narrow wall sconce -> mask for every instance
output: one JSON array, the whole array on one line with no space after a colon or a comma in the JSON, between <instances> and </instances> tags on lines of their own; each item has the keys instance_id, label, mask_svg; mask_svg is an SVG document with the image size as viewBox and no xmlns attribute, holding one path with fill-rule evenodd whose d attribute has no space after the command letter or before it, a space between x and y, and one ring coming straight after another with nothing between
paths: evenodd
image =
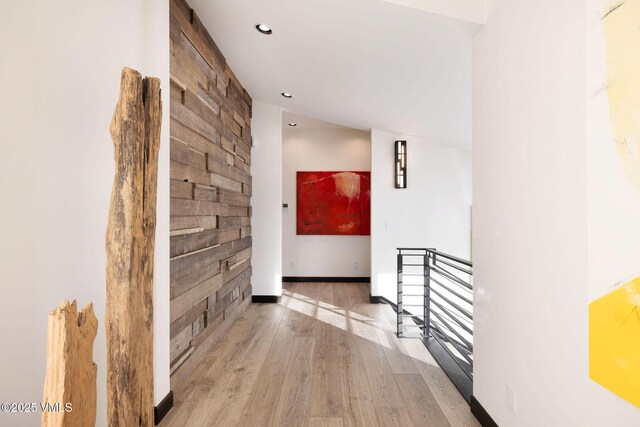
<instances>
[{"instance_id":1,"label":"narrow wall sconce","mask_svg":"<svg viewBox=\"0 0 640 427\"><path fill-rule=\"evenodd\" d=\"M402 189L407 188L407 152L406 141L395 141L395 188L400 188Z\"/></svg>"}]
</instances>

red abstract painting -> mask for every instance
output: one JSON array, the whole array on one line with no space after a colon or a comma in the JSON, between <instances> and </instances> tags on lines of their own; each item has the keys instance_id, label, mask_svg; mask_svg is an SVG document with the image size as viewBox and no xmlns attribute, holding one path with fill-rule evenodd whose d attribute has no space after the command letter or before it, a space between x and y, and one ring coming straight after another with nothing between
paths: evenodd
<instances>
[{"instance_id":1,"label":"red abstract painting","mask_svg":"<svg viewBox=\"0 0 640 427\"><path fill-rule=\"evenodd\" d=\"M297 235L370 235L370 172L345 171L347 172L297 172Z\"/></svg>"}]
</instances>

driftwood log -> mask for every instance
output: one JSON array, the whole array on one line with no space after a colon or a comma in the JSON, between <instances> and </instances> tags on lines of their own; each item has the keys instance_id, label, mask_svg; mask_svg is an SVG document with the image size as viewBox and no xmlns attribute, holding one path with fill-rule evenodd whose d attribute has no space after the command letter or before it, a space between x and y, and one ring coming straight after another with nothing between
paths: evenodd
<instances>
[{"instance_id":1,"label":"driftwood log","mask_svg":"<svg viewBox=\"0 0 640 427\"><path fill-rule=\"evenodd\" d=\"M108 423L110 427L153 426L153 277L156 211L158 155L160 139L161 113L160 82L157 78L144 78L136 71L126 68L122 70L120 94L110 127L114 147L115 173L106 238L107 268L106 332L107 336L107 401Z\"/></svg>"},{"instance_id":2,"label":"driftwood log","mask_svg":"<svg viewBox=\"0 0 640 427\"><path fill-rule=\"evenodd\" d=\"M42 427L86 427L95 426L96 418L96 381L97 367L93 360L93 346L97 331L97 320L94 314L93 306L90 302L78 314L76 300L71 303L64 301L59 307L49 313L48 322L47 364L42 404L48 406L38 409L43 411L41 422Z\"/></svg>"}]
</instances>

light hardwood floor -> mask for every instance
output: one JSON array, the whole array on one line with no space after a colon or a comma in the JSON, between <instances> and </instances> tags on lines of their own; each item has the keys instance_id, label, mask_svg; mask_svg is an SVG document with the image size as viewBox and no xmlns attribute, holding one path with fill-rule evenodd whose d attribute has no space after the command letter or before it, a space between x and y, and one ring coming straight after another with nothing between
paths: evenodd
<instances>
[{"instance_id":1,"label":"light hardwood floor","mask_svg":"<svg viewBox=\"0 0 640 427\"><path fill-rule=\"evenodd\" d=\"M194 371L191 377L180 390L174 390L175 406L161 423L162 427L211 426L396 426L479 426L467 404L421 343L412 339L398 339L395 334L395 314L389 305L368 303L368 284L306 283L285 284L282 304L252 304Z\"/></svg>"}]
</instances>

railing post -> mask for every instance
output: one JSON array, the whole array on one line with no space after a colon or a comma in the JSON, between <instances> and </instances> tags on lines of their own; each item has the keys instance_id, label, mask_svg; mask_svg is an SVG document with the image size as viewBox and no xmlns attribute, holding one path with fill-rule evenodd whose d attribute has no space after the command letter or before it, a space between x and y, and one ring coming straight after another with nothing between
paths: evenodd
<instances>
[{"instance_id":1,"label":"railing post","mask_svg":"<svg viewBox=\"0 0 640 427\"><path fill-rule=\"evenodd\" d=\"M429 337L430 333L430 292L431 288L430 277L430 261L431 257L429 251L427 251L424 257L424 299L423 303L424 305L423 318L424 324L423 333L424 337Z\"/></svg>"},{"instance_id":2,"label":"railing post","mask_svg":"<svg viewBox=\"0 0 640 427\"><path fill-rule=\"evenodd\" d=\"M402 294L403 286L403 258L402 251L398 249L397 262L397 290L398 294L397 299L397 337L403 337L403 299Z\"/></svg>"}]
</instances>

